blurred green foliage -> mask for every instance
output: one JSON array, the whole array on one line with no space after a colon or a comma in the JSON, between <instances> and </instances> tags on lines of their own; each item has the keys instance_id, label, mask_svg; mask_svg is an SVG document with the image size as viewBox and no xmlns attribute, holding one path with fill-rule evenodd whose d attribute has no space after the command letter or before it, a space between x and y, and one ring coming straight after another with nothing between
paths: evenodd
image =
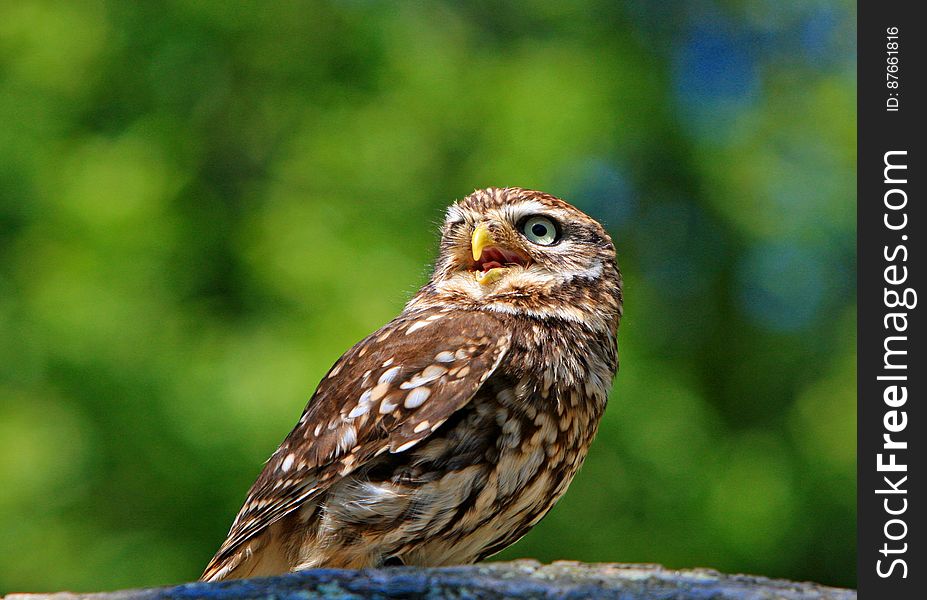
<instances>
[{"instance_id":1,"label":"blurred green foliage","mask_svg":"<svg viewBox=\"0 0 927 600\"><path fill-rule=\"evenodd\" d=\"M92 590L171 583L195 578L221 540L262 462L294 423L316 382L343 350L392 317L426 277L444 207L479 186L514 185L543 189L574 202L610 227L626 279L626 314L620 334L621 366L610 406L586 466L554 513L501 557L662 563L676 567L705 566L853 586L855 582L855 6L849 2L482 2L452 3L171 1L163 3L21 1L0 3L0 524L0 590Z\"/></svg>"}]
</instances>

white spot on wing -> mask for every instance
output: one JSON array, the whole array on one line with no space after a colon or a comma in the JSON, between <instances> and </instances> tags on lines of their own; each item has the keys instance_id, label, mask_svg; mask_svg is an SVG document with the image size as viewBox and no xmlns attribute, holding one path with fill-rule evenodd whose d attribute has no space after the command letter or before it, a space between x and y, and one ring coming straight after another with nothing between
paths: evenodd
<instances>
[{"instance_id":1,"label":"white spot on wing","mask_svg":"<svg viewBox=\"0 0 927 600\"><path fill-rule=\"evenodd\" d=\"M370 403L362 403L357 406L348 414L348 418L353 419L362 415L368 412L370 407Z\"/></svg>"},{"instance_id":2,"label":"white spot on wing","mask_svg":"<svg viewBox=\"0 0 927 600\"><path fill-rule=\"evenodd\" d=\"M427 400L431 393L430 388L423 386L412 389L406 397L404 403L405 408L411 409L419 407Z\"/></svg>"},{"instance_id":3,"label":"white spot on wing","mask_svg":"<svg viewBox=\"0 0 927 600\"><path fill-rule=\"evenodd\" d=\"M421 374L421 377L430 380L436 379L445 373L448 370L444 367L436 365L430 365L424 369Z\"/></svg>"},{"instance_id":4,"label":"white spot on wing","mask_svg":"<svg viewBox=\"0 0 927 600\"><path fill-rule=\"evenodd\" d=\"M410 448L416 444L420 440L412 440L400 446L393 451L393 453L399 453L404 451Z\"/></svg>"},{"instance_id":5,"label":"white spot on wing","mask_svg":"<svg viewBox=\"0 0 927 600\"><path fill-rule=\"evenodd\" d=\"M281 471L286 472L291 468L295 460L295 454L290 453L284 459L280 466Z\"/></svg>"},{"instance_id":6,"label":"white spot on wing","mask_svg":"<svg viewBox=\"0 0 927 600\"><path fill-rule=\"evenodd\" d=\"M442 351L435 356L435 361L445 363L453 362L455 359L454 353L447 351Z\"/></svg>"},{"instance_id":7,"label":"white spot on wing","mask_svg":"<svg viewBox=\"0 0 927 600\"><path fill-rule=\"evenodd\" d=\"M353 425L344 427L340 433L338 445L343 451L353 447L356 443L357 439L357 432Z\"/></svg>"},{"instance_id":8,"label":"white spot on wing","mask_svg":"<svg viewBox=\"0 0 927 600\"><path fill-rule=\"evenodd\" d=\"M419 329L420 329L430 324L430 322L426 320L417 321L407 328L405 334L408 335Z\"/></svg>"},{"instance_id":9,"label":"white spot on wing","mask_svg":"<svg viewBox=\"0 0 927 600\"><path fill-rule=\"evenodd\" d=\"M394 401L395 396L391 396L384 398L380 405L379 410L379 414L387 414L393 411L397 406L397 405Z\"/></svg>"},{"instance_id":10,"label":"white spot on wing","mask_svg":"<svg viewBox=\"0 0 927 600\"><path fill-rule=\"evenodd\" d=\"M391 383L394 379L399 372L401 367L395 366L385 371L380 377L377 384Z\"/></svg>"},{"instance_id":11,"label":"white spot on wing","mask_svg":"<svg viewBox=\"0 0 927 600\"><path fill-rule=\"evenodd\" d=\"M447 372L447 368L437 365L430 365L421 372L412 377L409 381L404 382L400 386L401 389L411 389L428 383L442 376Z\"/></svg>"},{"instance_id":12,"label":"white spot on wing","mask_svg":"<svg viewBox=\"0 0 927 600\"><path fill-rule=\"evenodd\" d=\"M377 384L371 391L370 400L374 402L378 400L384 396L389 390L391 385L387 382Z\"/></svg>"}]
</instances>

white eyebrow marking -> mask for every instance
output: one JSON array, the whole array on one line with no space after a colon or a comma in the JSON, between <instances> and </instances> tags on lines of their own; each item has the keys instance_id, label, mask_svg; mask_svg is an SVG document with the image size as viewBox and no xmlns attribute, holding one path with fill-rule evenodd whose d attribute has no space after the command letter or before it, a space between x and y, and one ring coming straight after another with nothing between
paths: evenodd
<instances>
[{"instance_id":1,"label":"white eyebrow marking","mask_svg":"<svg viewBox=\"0 0 927 600\"><path fill-rule=\"evenodd\" d=\"M447 210L445 216L445 224L455 224L463 222L465 220L464 213L456 203L450 206Z\"/></svg>"},{"instance_id":2,"label":"white eyebrow marking","mask_svg":"<svg viewBox=\"0 0 927 600\"><path fill-rule=\"evenodd\" d=\"M526 200L521 202L510 205L505 208L506 215L513 223L528 215L537 214L547 214L552 216L558 214L559 211L552 210L551 207L545 205L534 200Z\"/></svg>"}]
</instances>

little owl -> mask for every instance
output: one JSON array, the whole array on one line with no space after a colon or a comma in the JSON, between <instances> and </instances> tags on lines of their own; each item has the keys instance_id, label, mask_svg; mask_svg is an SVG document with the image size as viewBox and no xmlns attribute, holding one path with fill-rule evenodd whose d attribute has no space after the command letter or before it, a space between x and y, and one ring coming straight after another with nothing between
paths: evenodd
<instances>
[{"instance_id":1,"label":"little owl","mask_svg":"<svg viewBox=\"0 0 927 600\"><path fill-rule=\"evenodd\" d=\"M414 296L399 316L348 350L326 374L293 430L267 462L202 579L209 581L275 574L309 568L360 568L396 564L428 566L474 563L514 543L544 517L565 491L582 463L596 431L618 365L616 335L622 311L621 279L611 238L598 223L568 203L545 193L517 188L492 188L475 192L449 207L441 232L440 252L430 281Z\"/></svg>"}]
</instances>

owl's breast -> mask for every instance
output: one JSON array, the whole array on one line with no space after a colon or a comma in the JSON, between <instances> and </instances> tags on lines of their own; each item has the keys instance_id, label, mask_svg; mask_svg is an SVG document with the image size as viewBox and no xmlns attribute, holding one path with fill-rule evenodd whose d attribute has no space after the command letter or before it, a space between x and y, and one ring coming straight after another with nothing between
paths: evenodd
<instances>
[{"instance_id":1,"label":"owl's breast","mask_svg":"<svg viewBox=\"0 0 927 600\"><path fill-rule=\"evenodd\" d=\"M610 332L599 332L569 323L555 321L546 323L531 321L515 323L510 352L490 381L510 382L514 396L500 398L504 403L522 407L529 412L539 410L563 415L568 411L588 411L601 415L618 365L615 335Z\"/></svg>"}]
</instances>

